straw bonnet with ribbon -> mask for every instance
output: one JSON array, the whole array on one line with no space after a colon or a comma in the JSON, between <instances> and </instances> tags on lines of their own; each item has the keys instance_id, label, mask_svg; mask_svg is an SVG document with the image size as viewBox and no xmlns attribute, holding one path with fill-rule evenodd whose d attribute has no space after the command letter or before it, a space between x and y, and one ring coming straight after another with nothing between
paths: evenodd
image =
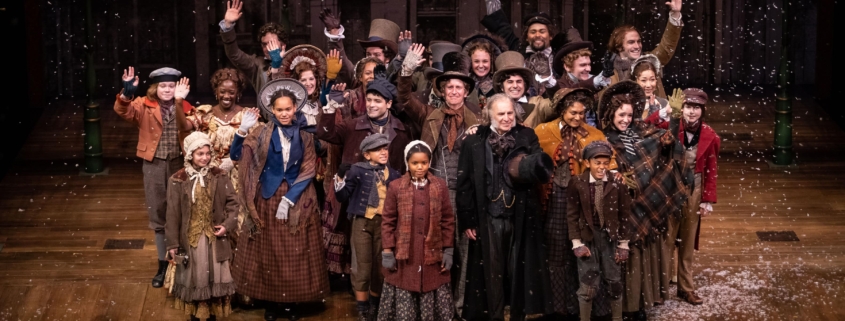
<instances>
[{"instance_id":1,"label":"straw bonnet with ribbon","mask_svg":"<svg viewBox=\"0 0 845 321\"><path fill-rule=\"evenodd\" d=\"M395 23L389 20L383 19L374 19L371 23L369 34L369 38L366 40L357 40L364 48L375 47L386 48L390 49L393 53L398 53L398 46L396 41L398 40L400 32L400 27Z\"/></svg>"},{"instance_id":2,"label":"straw bonnet with ribbon","mask_svg":"<svg viewBox=\"0 0 845 321\"><path fill-rule=\"evenodd\" d=\"M306 88L299 81L288 78L281 78L269 82L258 92L258 104L261 109L268 114L273 115L272 107L273 103L271 100L274 94L281 89L285 89L294 93L296 100L295 105L298 112L305 104L308 96Z\"/></svg>"},{"instance_id":3,"label":"straw bonnet with ribbon","mask_svg":"<svg viewBox=\"0 0 845 321\"><path fill-rule=\"evenodd\" d=\"M318 48L312 45L305 44L301 45L298 45L288 50L283 58L282 69L287 77L293 77L293 73L296 66L303 62L311 65L314 71L315 78L322 80L325 77L327 68L327 59L325 54Z\"/></svg>"},{"instance_id":4,"label":"straw bonnet with ribbon","mask_svg":"<svg viewBox=\"0 0 845 321\"><path fill-rule=\"evenodd\" d=\"M443 56L443 62L444 72L433 80L433 89L439 93L440 83L453 79L459 79L466 83L467 87L465 92L469 93L473 91L475 86L475 81L469 76L470 64L469 57L459 51L457 52L449 52Z\"/></svg>"},{"instance_id":5,"label":"straw bonnet with ribbon","mask_svg":"<svg viewBox=\"0 0 845 321\"><path fill-rule=\"evenodd\" d=\"M463 49L458 45L450 42L434 40L430 43L431 57L431 67L425 67L424 74L426 79L431 80L443 74L443 70L444 66L443 59L446 54L452 52L459 52Z\"/></svg>"},{"instance_id":6,"label":"straw bonnet with ribbon","mask_svg":"<svg viewBox=\"0 0 845 321\"><path fill-rule=\"evenodd\" d=\"M204 178L212 167L210 163L204 167L198 169L193 166L192 162L193 156L193 152L205 146L209 146L211 154L211 159L215 158L216 154L213 148L210 148L213 146L208 136L204 132L196 131L186 137L183 142L183 147L185 151L184 162L184 166L185 170L188 175L190 180L193 181L191 190L192 202L196 202L195 191L198 183L202 187L206 187Z\"/></svg>"},{"instance_id":7,"label":"straw bonnet with ribbon","mask_svg":"<svg viewBox=\"0 0 845 321\"><path fill-rule=\"evenodd\" d=\"M529 69L524 67L524 58L521 53L514 51L506 51L497 57L495 63L496 71L493 77L494 84L497 86L501 85L504 81L507 74L516 72L522 77L527 89L528 86L534 82L534 72Z\"/></svg>"},{"instance_id":8,"label":"straw bonnet with ribbon","mask_svg":"<svg viewBox=\"0 0 845 321\"><path fill-rule=\"evenodd\" d=\"M566 43L559 48L555 48L556 52L554 57L553 68L555 74L563 76L565 73L564 63L563 60L568 54L581 49L593 49L593 43L590 41L584 41L581 36L579 31L575 28L571 28L567 31L566 38Z\"/></svg>"}]
</instances>

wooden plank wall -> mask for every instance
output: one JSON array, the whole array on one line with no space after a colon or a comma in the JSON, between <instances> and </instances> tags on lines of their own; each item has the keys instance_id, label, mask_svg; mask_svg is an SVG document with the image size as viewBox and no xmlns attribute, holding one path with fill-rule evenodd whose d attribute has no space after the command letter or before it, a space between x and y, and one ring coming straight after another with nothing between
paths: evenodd
<instances>
[{"instance_id":1,"label":"wooden plank wall","mask_svg":"<svg viewBox=\"0 0 845 321\"><path fill-rule=\"evenodd\" d=\"M193 79L195 94L210 94L209 75L212 71L229 65L220 42L217 24L225 14L225 0L174 1L160 0L93 0L97 31L94 46L100 98L111 97L118 89L121 70L131 64L139 68L142 76L161 66L175 66ZM666 69L665 81L671 86L682 84L734 84L752 86L774 85L780 50L782 0L718 0L714 1L685 1L683 12L685 25L678 53ZM347 31L344 43L353 60L363 58L363 51L355 40L367 38L371 18L384 17L396 21L403 28L414 29L413 0L397 1L377 0L338 1L304 0L245 0L244 15L236 26L239 42L244 50L251 53L261 52L255 34L266 21L280 22L291 30L290 45L311 43L325 49L326 41L317 17L322 6L342 11L342 21ZM559 30L574 24L585 37L595 42L595 70L601 69L598 64L610 32L616 26L618 5L623 4L624 21L635 25L642 31L645 48L650 49L658 43L666 24L668 10L664 0L531 0L527 1L503 0L503 8L520 33L522 16L526 13L541 10L551 13ZM84 44L84 1L41 1L46 98L82 97L84 93L83 78L85 49ZM792 1L793 34L791 59L795 64L795 84L811 84L815 82L817 3L810 0ZM478 21L486 12L483 0L459 1L457 37L462 38L483 28Z\"/></svg>"}]
</instances>

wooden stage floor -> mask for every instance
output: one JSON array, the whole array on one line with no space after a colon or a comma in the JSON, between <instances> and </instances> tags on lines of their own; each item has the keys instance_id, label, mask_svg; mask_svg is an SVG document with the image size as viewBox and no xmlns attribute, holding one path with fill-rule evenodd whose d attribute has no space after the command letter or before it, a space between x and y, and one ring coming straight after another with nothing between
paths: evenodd
<instances>
[{"instance_id":1,"label":"wooden stage floor","mask_svg":"<svg viewBox=\"0 0 845 321\"><path fill-rule=\"evenodd\" d=\"M696 257L696 281L705 305L693 307L675 299L649 310L651 320L845 320L845 177L845 162L842 158L845 135L808 96L794 102L794 146L798 159L798 168L770 168L766 163L773 139L774 95L770 92L738 95L712 93L717 102L709 108L709 122L723 138L718 186L719 201L713 215L703 220L701 250ZM82 160L82 106L80 102L56 102L47 108L17 159L0 185L0 320L184 320L180 312L171 308L172 302L163 289L150 288L149 282L156 269L153 235L147 228L140 164L135 155L137 129L118 119L105 99L101 110L104 148L109 176L79 176ZM306 315L306 320L354 320L356 304L347 293L334 293L325 300L325 311ZM103 250L106 239L145 239L142 250ZM756 231L794 231L800 242L761 242ZM228 320L262 320L262 310L238 311Z\"/></svg>"}]
</instances>

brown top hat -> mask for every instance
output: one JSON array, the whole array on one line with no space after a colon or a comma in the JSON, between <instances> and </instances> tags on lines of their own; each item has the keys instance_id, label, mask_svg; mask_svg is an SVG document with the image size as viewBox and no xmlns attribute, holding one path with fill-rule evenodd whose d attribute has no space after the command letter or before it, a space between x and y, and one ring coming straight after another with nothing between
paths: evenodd
<instances>
[{"instance_id":1,"label":"brown top hat","mask_svg":"<svg viewBox=\"0 0 845 321\"><path fill-rule=\"evenodd\" d=\"M303 62L310 64L314 71L315 78L322 79L325 77L327 66L326 55L318 48L311 45L304 44L302 45L298 45L288 50L283 58L282 69L287 77L293 77L293 69L299 64Z\"/></svg>"},{"instance_id":2,"label":"brown top hat","mask_svg":"<svg viewBox=\"0 0 845 321\"><path fill-rule=\"evenodd\" d=\"M514 51L506 51L497 57L495 63L496 71L493 77L494 84L498 85L502 83L505 79L506 74L516 72L520 74L523 78L524 83L526 83L526 91L528 86L534 82L534 72L524 67L524 58L521 53Z\"/></svg>"},{"instance_id":3,"label":"brown top hat","mask_svg":"<svg viewBox=\"0 0 845 321\"><path fill-rule=\"evenodd\" d=\"M473 92L475 86L475 82L469 75L470 64L469 57L459 51L457 52L448 52L443 57L443 64L444 72L433 80L433 90L439 94L439 83L452 79L459 79L465 82L468 86L467 93Z\"/></svg>"},{"instance_id":4,"label":"brown top hat","mask_svg":"<svg viewBox=\"0 0 845 321\"><path fill-rule=\"evenodd\" d=\"M431 58L431 67L425 67L424 74L426 79L430 80L443 74L444 65L443 63L443 59L446 54L452 52L459 52L462 50L461 46L450 42L442 41L435 41L430 42Z\"/></svg>"},{"instance_id":5,"label":"brown top hat","mask_svg":"<svg viewBox=\"0 0 845 321\"><path fill-rule=\"evenodd\" d=\"M399 26L395 23L389 20L383 19L374 19L371 23L369 37L367 40L357 40L364 48L373 47L389 48L394 53L398 52L398 46L396 41L398 40L400 32Z\"/></svg>"},{"instance_id":6,"label":"brown top hat","mask_svg":"<svg viewBox=\"0 0 845 321\"><path fill-rule=\"evenodd\" d=\"M578 30L574 28L570 28L567 32L567 36L566 37L567 43L557 50L554 58L553 65L554 72L558 75L564 75L565 71L564 67L563 58L570 53L580 49L593 49L593 43L589 41L583 41Z\"/></svg>"}]
</instances>

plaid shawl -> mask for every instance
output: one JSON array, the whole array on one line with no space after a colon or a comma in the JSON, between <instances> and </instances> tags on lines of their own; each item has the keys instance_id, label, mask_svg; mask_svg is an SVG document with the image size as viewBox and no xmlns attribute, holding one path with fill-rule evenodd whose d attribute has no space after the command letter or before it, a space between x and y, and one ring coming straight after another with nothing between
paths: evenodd
<instances>
[{"instance_id":1,"label":"plaid shawl","mask_svg":"<svg viewBox=\"0 0 845 321\"><path fill-rule=\"evenodd\" d=\"M397 227L398 237L396 241L396 260L405 260L409 258L410 254L410 246L412 231L412 223L414 220L414 191L416 188L411 181L411 174L407 173L401 177L399 184L399 189L397 193L397 210L398 214ZM442 191L447 188L442 181L435 179L429 179L427 185L429 192L428 206L429 210L429 226L427 235L424 242L424 264L429 265L442 261L441 218L442 211L441 207L442 201L440 198Z\"/></svg>"},{"instance_id":2,"label":"plaid shawl","mask_svg":"<svg viewBox=\"0 0 845 321\"><path fill-rule=\"evenodd\" d=\"M666 131L641 121L635 121L633 129L643 140L634 145L635 155L625 152L625 148L619 136L620 132L610 126L604 131L609 142L615 147L621 173L632 172L640 190L634 191L632 215L627 221L627 227L632 234L631 242L665 231L669 215L679 215L691 191L692 179L692 171L689 167L684 156L684 150L677 139L670 146L662 146L659 139Z\"/></svg>"}]
</instances>

